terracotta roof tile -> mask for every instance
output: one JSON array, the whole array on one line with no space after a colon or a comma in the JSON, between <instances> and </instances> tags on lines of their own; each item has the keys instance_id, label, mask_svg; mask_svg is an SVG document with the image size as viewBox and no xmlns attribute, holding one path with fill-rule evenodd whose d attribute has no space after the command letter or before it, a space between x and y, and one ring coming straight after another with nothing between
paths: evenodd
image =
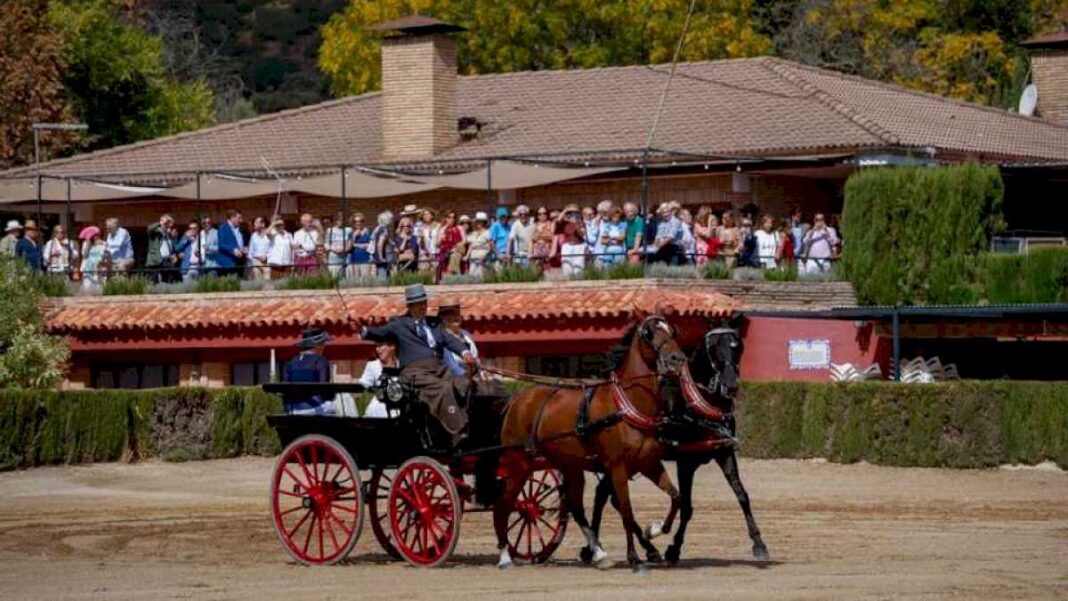
<instances>
[{"instance_id":1,"label":"terracotta roof tile","mask_svg":"<svg viewBox=\"0 0 1068 601\"><path fill-rule=\"evenodd\" d=\"M1068 160L1068 128L1048 122L778 59L765 57L679 64L653 145L660 148L715 155L766 156L836 152L903 146L981 153L1011 160ZM457 86L458 115L475 117L484 124L482 136L443 151L434 159L457 160L525 154L548 155L596 150L617 151L621 157L643 146L668 72L666 65L555 71L542 71L460 77ZM370 93L46 163L45 172L57 175L128 174L177 171L261 169L264 158L275 168L321 166L381 162L380 93ZM30 173L29 167L3 174Z\"/></svg>"},{"instance_id":2,"label":"terracotta roof tile","mask_svg":"<svg viewBox=\"0 0 1068 601\"><path fill-rule=\"evenodd\" d=\"M146 330L197 330L219 328L294 326L309 324L320 326L339 326L349 322L349 315L358 320L377 324L404 311L400 289L358 290L343 290L344 306L335 291L260 292L227 294L118 297L77 297L47 301L43 306L48 328L55 333L76 333ZM683 288L649 280L615 282L610 290L602 284L580 282L491 286L432 287L432 306L443 294L459 299L467 321L510 321L629 316L635 307L651 309L659 304L671 306L682 315L725 315L742 308L741 304L707 286L697 285Z\"/></svg>"}]
</instances>

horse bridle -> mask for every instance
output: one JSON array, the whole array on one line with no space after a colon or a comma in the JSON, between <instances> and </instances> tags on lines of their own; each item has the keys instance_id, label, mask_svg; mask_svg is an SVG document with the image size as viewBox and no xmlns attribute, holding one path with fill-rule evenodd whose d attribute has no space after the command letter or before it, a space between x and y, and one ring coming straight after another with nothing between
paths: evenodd
<instances>
[{"instance_id":1,"label":"horse bridle","mask_svg":"<svg viewBox=\"0 0 1068 601\"><path fill-rule=\"evenodd\" d=\"M676 330L662 317L654 315L644 319L639 326L638 334L645 343L652 347L657 356L657 378L664 377L671 373L665 364L665 359L662 352L663 347L671 342L676 340ZM669 336L658 344L655 341L655 335L650 322L655 322L666 325L669 332ZM685 365L679 367L684 370Z\"/></svg>"},{"instance_id":2,"label":"horse bridle","mask_svg":"<svg viewBox=\"0 0 1068 601\"><path fill-rule=\"evenodd\" d=\"M713 336L726 335L731 335L734 339L731 344L733 349L737 346L739 337L739 331L733 328L721 326L713 329L706 333L705 338L705 351L709 358L709 364L713 373L707 385L707 389L715 393L724 394L720 389L723 369L717 364L717 359L711 345Z\"/></svg>"}]
</instances>

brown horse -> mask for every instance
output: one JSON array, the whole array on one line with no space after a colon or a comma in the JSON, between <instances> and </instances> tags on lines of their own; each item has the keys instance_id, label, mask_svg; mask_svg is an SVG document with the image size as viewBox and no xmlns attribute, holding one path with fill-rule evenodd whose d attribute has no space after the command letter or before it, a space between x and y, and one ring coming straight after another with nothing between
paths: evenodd
<instances>
[{"instance_id":1,"label":"brown horse","mask_svg":"<svg viewBox=\"0 0 1068 601\"><path fill-rule=\"evenodd\" d=\"M658 392L660 378L677 378L687 360L676 341L674 331L662 316L653 315L644 318L624 336L625 353L618 360L609 383L599 384L590 391L538 385L521 391L512 398L506 411L501 432L501 443L505 448L499 459L505 481L503 491L494 507L494 521L500 552L499 568L512 566L507 537L509 514L531 471L535 454L540 454L561 473L568 509L585 536L592 560L599 565L605 565L607 556L586 518L583 503L585 471L603 472L611 484L627 537L627 558L636 571L644 571L643 563L635 551L634 540L636 536L651 560L659 560L659 554L644 536L634 517L629 498L628 480L638 472L656 483L676 502L678 494L661 462L665 448L657 439L656 430L662 410L661 396Z\"/></svg>"}]
</instances>

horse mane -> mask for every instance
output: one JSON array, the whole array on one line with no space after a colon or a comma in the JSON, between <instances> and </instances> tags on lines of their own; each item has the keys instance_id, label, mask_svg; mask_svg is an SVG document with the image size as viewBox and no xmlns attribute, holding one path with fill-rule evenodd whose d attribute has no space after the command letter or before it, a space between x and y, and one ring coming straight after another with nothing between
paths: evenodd
<instances>
[{"instance_id":1,"label":"horse mane","mask_svg":"<svg viewBox=\"0 0 1068 601\"><path fill-rule=\"evenodd\" d=\"M606 351L603 357L603 362L601 373L606 376L622 367L634 338L637 333L640 322L634 322L628 326L623 335L621 341Z\"/></svg>"}]
</instances>

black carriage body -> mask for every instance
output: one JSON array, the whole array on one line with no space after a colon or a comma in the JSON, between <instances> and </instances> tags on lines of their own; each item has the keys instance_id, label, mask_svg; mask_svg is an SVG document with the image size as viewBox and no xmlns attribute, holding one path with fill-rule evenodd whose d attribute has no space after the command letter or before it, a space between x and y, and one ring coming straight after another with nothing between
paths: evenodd
<instances>
[{"instance_id":1,"label":"black carriage body","mask_svg":"<svg viewBox=\"0 0 1068 601\"><path fill-rule=\"evenodd\" d=\"M353 457L361 469L394 469L411 457L428 454L417 433L406 423L398 419L365 418L307 415L267 415L268 424L278 432L283 448L304 435L317 434L332 438L342 445Z\"/></svg>"}]
</instances>

